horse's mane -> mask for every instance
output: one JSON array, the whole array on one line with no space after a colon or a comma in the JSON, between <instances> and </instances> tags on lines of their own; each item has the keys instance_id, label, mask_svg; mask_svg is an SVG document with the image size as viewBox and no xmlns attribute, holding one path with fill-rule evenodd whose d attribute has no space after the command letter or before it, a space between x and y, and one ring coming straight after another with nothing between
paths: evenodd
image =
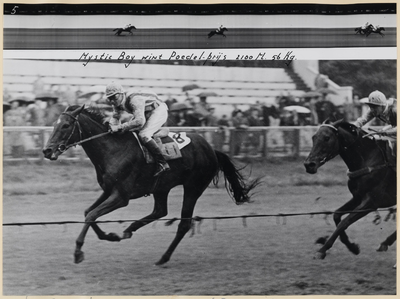
<instances>
[{"instance_id":1,"label":"horse's mane","mask_svg":"<svg viewBox=\"0 0 400 299\"><path fill-rule=\"evenodd\" d=\"M343 120L340 120L332 124L338 128L340 128L339 127L347 131L354 131L354 130L358 131L360 136L363 136L368 133L369 132L367 132L361 128L358 127L353 124L350 123Z\"/></svg>"},{"instance_id":2,"label":"horse's mane","mask_svg":"<svg viewBox=\"0 0 400 299\"><path fill-rule=\"evenodd\" d=\"M110 116L111 115L107 115L107 110L103 108L95 106L90 105L87 107L85 107L81 113L87 116L93 120L94 121L103 126L106 126L106 122L107 122ZM74 111L82 106L76 105L72 105L72 106L67 107L66 112Z\"/></svg>"}]
</instances>

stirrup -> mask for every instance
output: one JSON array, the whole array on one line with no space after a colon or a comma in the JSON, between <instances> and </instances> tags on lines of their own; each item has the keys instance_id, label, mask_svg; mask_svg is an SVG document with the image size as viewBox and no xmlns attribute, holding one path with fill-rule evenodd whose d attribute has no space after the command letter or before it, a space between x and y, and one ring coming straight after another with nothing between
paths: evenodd
<instances>
[{"instance_id":1,"label":"stirrup","mask_svg":"<svg viewBox=\"0 0 400 299\"><path fill-rule=\"evenodd\" d=\"M169 165L168 164L168 163L163 164L159 163L158 164L158 169L154 175L154 177L158 176L164 172L169 171L170 169Z\"/></svg>"}]
</instances>

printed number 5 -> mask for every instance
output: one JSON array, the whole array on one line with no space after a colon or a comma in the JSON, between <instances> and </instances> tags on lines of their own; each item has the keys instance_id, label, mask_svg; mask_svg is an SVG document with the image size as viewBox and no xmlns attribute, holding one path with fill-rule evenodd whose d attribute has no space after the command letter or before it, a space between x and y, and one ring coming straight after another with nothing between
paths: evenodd
<instances>
[{"instance_id":1,"label":"printed number 5","mask_svg":"<svg viewBox=\"0 0 400 299\"><path fill-rule=\"evenodd\" d=\"M180 133L177 133L173 135L173 137L176 141L178 143L183 143L186 141L181 137Z\"/></svg>"},{"instance_id":2,"label":"printed number 5","mask_svg":"<svg viewBox=\"0 0 400 299\"><path fill-rule=\"evenodd\" d=\"M17 12L17 8L19 8L19 6L14 6L13 10L12 8L11 14L15 14Z\"/></svg>"}]
</instances>

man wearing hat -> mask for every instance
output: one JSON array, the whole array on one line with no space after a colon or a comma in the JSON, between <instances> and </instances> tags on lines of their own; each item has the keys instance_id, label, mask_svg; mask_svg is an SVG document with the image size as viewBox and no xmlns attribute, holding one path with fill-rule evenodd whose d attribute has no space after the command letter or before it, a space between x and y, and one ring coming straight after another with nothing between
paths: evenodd
<instances>
[{"instance_id":1,"label":"man wearing hat","mask_svg":"<svg viewBox=\"0 0 400 299\"><path fill-rule=\"evenodd\" d=\"M168 108L166 104L160 101L158 97L155 93L148 91L131 91L125 92L120 84L112 83L106 86L106 96L113 108L113 115L109 123L111 132L128 131L138 131L139 138L146 147L153 155L157 162L157 168L154 177L170 169L169 165L164 158L160 149L155 141L152 137L164 124L167 120L168 116ZM125 111L134 116L129 121L121 124L121 114Z\"/></svg>"},{"instance_id":2,"label":"man wearing hat","mask_svg":"<svg viewBox=\"0 0 400 299\"><path fill-rule=\"evenodd\" d=\"M4 126L26 126L25 115L25 109L22 107L27 104L28 99L24 97L18 97L12 98L9 102L11 106L9 110L4 114ZM23 136L22 132L14 131L10 131L5 134L7 137L4 139L5 143L10 145L9 149L11 153L14 158L19 158L23 156L24 150L24 143Z\"/></svg>"},{"instance_id":3,"label":"man wearing hat","mask_svg":"<svg viewBox=\"0 0 400 299\"><path fill-rule=\"evenodd\" d=\"M45 119L45 126L53 126L54 123L65 109L66 107L58 102L58 96L49 92L45 92L38 94L35 99L35 100L40 101L38 100L46 102L46 106L44 115Z\"/></svg>"}]
</instances>

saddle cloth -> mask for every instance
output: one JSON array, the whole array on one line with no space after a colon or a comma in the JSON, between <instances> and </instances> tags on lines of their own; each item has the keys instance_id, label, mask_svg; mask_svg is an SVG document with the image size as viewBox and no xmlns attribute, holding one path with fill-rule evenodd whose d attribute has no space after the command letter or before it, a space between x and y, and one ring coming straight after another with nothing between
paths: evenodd
<instances>
[{"instance_id":1,"label":"saddle cloth","mask_svg":"<svg viewBox=\"0 0 400 299\"><path fill-rule=\"evenodd\" d=\"M156 142L160 148L165 160L170 160L177 159L182 157L181 149L188 145L192 140L187 136L185 132L175 133L169 132L169 129L165 128L161 128L159 131L154 134L153 138ZM138 140L146 161L148 163L154 163L155 159L145 146L143 145L138 137L136 132L133 132L134 135Z\"/></svg>"}]
</instances>

